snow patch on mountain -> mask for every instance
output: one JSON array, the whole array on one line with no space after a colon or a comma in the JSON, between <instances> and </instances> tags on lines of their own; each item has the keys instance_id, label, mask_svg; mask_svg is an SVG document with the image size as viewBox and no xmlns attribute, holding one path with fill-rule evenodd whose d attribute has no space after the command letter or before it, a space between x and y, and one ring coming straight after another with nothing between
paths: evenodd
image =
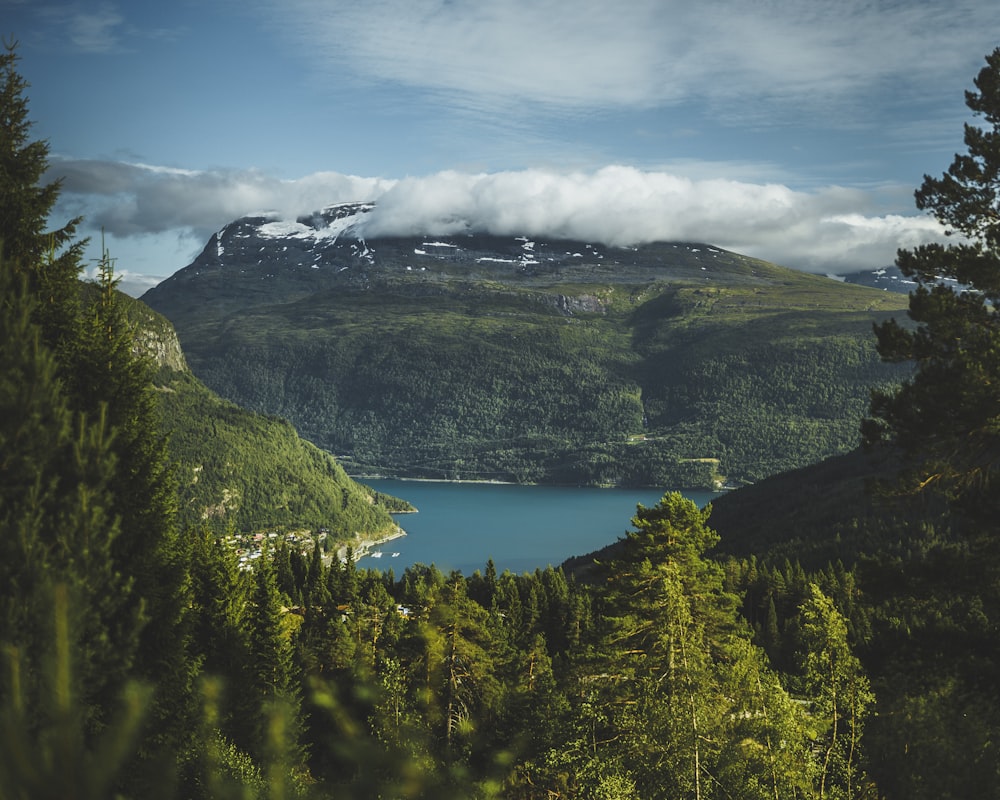
<instances>
[{"instance_id":1,"label":"snow patch on mountain","mask_svg":"<svg viewBox=\"0 0 1000 800\"><path fill-rule=\"evenodd\" d=\"M268 220L257 227L259 236L266 238L291 238L335 241L346 234L349 238L362 239L356 230L363 216L374 209L374 203L346 203L328 206L314 215L299 218L293 221L281 218L275 214L266 215Z\"/></svg>"}]
</instances>

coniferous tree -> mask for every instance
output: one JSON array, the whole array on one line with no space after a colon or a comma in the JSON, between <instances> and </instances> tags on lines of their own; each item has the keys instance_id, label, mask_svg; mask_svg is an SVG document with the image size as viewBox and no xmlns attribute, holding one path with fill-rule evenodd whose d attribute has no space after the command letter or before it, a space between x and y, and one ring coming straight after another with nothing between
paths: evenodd
<instances>
[{"instance_id":1,"label":"coniferous tree","mask_svg":"<svg viewBox=\"0 0 1000 800\"><path fill-rule=\"evenodd\" d=\"M39 184L48 166L48 143L32 139L26 92L28 84L17 70L16 42L6 43L0 55L0 246L4 257L16 270L29 277L29 291L37 300L33 313L35 320L40 323L43 339L60 357L64 356L63 348L74 340L76 331L78 300L78 279L84 242L75 240L79 217L52 231L46 231L49 216L58 197L59 183Z\"/></svg>"},{"instance_id":2,"label":"coniferous tree","mask_svg":"<svg viewBox=\"0 0 1000 800\"><path fill-rule=\"evenodd\" d=\"M988 55L965 102L980 124L964 124L965 152L957 155L941 177L926 176L915 196L917 207L935 216L952 240L898 252L897 265L917 286L908 304L912 327L892 321L876 327L879 352L886 361L914 361L913 377L894 391L875 392L863 432L868 444L888 444L905 457L898 487L922 500L908 505L919 521L909 528L929 541L898 565L885 558L868 579L868 591L885 594L871 624L881 673L876 684L881 708L871 725L888 766L878 777L881 785L904 797L975 796L995 787L1000 765L998 730L1000 699L994 689L982 689L1000 665L1000 538L996 537L1000 468L1000 207L1000 47ZM925 729L948 732L945 741L963 746L944 746L937 735L930 741L921 735Z\"/></svg>"},{"instance_id":3,"label":"coniferous tree","mask_svg":"<svg viewBox=\"0 0 1000 800\"><path fill-rule=\"evenodd\" d=\"M301 687L295 667L292 631L287 621L288 609L278 587L274 566L270 558L260 558L254 572L248 613L249 647L247 692L254 702L249 710L251 717L244 721L247 750L260 758L267 758L269 744L268 725L269 713L278 708L291 720L298 720L301 706ZM293 721L289 737L298 746L298 732Z\"/></svg>"},{"instance_id":4,"label":"coniferous tree","mask_svg":"<svg viewBox=\"0 0 1000 800\"><path fill-rule=\"evenodd\" d=\"M70 375L70 384L77 408L89 417L103 414L114 432L113 449L116 461L116 480L111 509L118 520L121 532L110 552L116 570L130 579L130 605L110 623L123 631L138 628L139 638L131 652L122 643L117 649L129 658L134 675L159 687L153 715L160 727L158 736L177 743L185 734L193 711L193 681L198 665L190 650L190 542L183 538L177 522L177 495L154 395L151 363L135 349L135 330L125 314L109 254L104 253L99 269L99 283L89 291Z\"/></svg>"},{"instance_id":5,"label":"coniferous tree","mask_svg":"<svg viewBox=\"0 0 1000 800\"><path fill-rule=\"evenodd\" d=\"M989 490L1000 468L1000 323L995 311L1000 301L1000 123L1000 47L987 57L987 64L974 80L978 91L965 93L967 106L987 123L984 127L965 124L966 154L958 154L942 178L927 176L916 194L917 207L932 213L958 243L925 245L912 250L899 250L897 264L903 273L919 285L910 296L909 315L917 327L907 328L892 320L876 327L879 352L886 361L916 361L915 375L895 391L874 391L870 418L863 429L867 442L886 440L899 445L914 459L913 483L919 487L935 484L976 490L973 505L987 518L995 517L997 492Z\"/></svg>"},{"instance_id":6,"label":"coniferous tree","mask_svg":"<svg viewBox=\"0 0 1000 800\"><path fill-rule=\"evenodd\" d=\"M201 671L221 681L220 687L229 705L235 704L239 696L243 668L248 659L248 644L245 615L248 599L250 582L238 567L234 551L223 545L210 530L188 532L192 547L191 570L192 619L191 634L193 650L199 655ZM229 719L223 709L219 714L223 728Z\"/></svg>"},{"instance_id":7,"label":"coniferous tree","mask_svg":"<svg viewBox=\"0 0 1000 800\"><path fill-rule=\"evenodd\" d=\"M813 583L808 598L802 607L801 648L806 692L812 704L813 719L817 722L821 753L816 781L818 798L833 797L849 799L872 796L872 787L862 767L862 738L864 723L874 699L866 676L848 641L847 624L833 602Z\"/></svg>"},{"instance_id":8,"label":"coniferous tree","mask_svg":"<svg viewBox=\"0 0 1000 800\"><path fill-rule=\"evenodd\" d=\"M577 660L576 723L566 726L572 735L551 754L554 761L575 772L583 792L600 796L613 786L626 787L637 797L766 798L795 796L806 788L812 764L804 716L766 664L766 657L750 640L750 630L738 616L736 598L723 589L723 568L704 555L719 537L707 525L709 511L675 493L667 495L653 509L640 507L633 521L635 528L621 544L620 555L603 568L605 583L594 608L600 619L593 654Z\"/></svg>"},{"instance_id":9,"label":"coniferous tree","mask_svg":"<svg viewBox=\"0 0 1000 800\"><path fill-rule=\"evenodd\" d=\"M72 596L72 638L79 651L74 652L81 703L98 722L123 685L128 663L108 642L114 637L127 650L135 646L134 632L115 631L110 618L128 607L126 583L113 567L110 554L120 530L111 511L115 461L104 416L92 423L71 411L57 376L56 360L41 338L39 327L31 321L34 300L25 288L27 281L0 260L0 510L0 641L18 650L24 660L26 687L38 681L44 654L51 642L48 630L38 622L47 618L51 592L60 583Z\"/></svg>"},{"instance_id":10,"label":"coniferous tree","mask_svg":"<svg viewBox=\"0 0 1000 800\"><path fill-rule=\"evenodd\" d=\"M86 313L81 302L80 255L83 243L73 241L77 220L49 233L44 227L58 195L59 184L38 185L47 167L47 144L30 141L24 80L16 72L16 52L11 45L0 58L0 235L5 254L6 300L16 304L13 287L25 286L28 313L37 326L37 342L19 335L4 340L12 347L47 349L52 358L36 356L36 365L47 361L44 391L62 398L41 419L35 415L42 395L33 396L34 408L23 403L26 386L6 422L22 429L21 448L28 427L39 428L31 446L48 450L48 460L33 455L15 480L9 473L2 480L11 488L12 508L20 507L39 535L16 535L3 546L21 547L26 557L6 562L14 593L22 599L32 596L21 591L40 572L66 584L73 599L74 629L82 644L76 662L83 705L92 709L94 730L106 723L126 678L138 678L157 688L141 756L163 747L174 747L185 736L194 662L189 660L183 620L190 602L186 586L187 555L175 524L175 495L155 409L148 365L135 355L133 333L119 302L109 258L102 261L100 285L87 293Z\"/></svg>"}]
</instances>

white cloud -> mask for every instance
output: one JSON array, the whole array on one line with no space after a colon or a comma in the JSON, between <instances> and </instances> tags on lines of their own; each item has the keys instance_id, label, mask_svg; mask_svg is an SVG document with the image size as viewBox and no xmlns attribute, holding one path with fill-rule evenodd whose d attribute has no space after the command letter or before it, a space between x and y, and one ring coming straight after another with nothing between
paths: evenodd
<instances>
[{"instance_id":1,"label":"white cloud","mask_svg":"<svg viewBox=\"0 0 1000 800\"><path fill-rule=\"evenodd\" d=\"M124 17L109 3L102 3L93 9L73 11L67 23L67 27L71 42L81 51L93 53L105 53L114 50L118 45Z\"/></svg>"},{"instance_id":2,"label":"white cloud","mask_svg":"<svg viewBox=\"0 0 1000 800\"><path fill-rule=\"evenodd\" d=\"M273 211L288 218L311 212L328 204L375 196L392 183L376 178L365 178L329 172L316 173L297 180L284 180L253 170L226 170L206 171L184 170L121 162L54 158L45 180L62 179L62 190L69 206L78 207L74 202L86 196L89 209L86 213L88 223L119 237L168 231L176 229L190 229L207 234L233 219L257 211Z\"/></svg>"},{"instance_id":3,"label":"white cloud","mask_svg":"<svg viewBox=\"0 0 1000 800\"><path fill-rule=\"evenodd\" d=\"M181 236L194 257L214 230L240 216L268 209L289 220L336 202L376 200L376 210L366 217L364 235L443 235L469 231L577 239L614 245L629 245L655 241L694 241L705 242L794 267L819 272L850 271L892 263L896 250L940 238L941 230L930 217L878 214L872 197L860 190L833 187L799 192L781 184L715 179L699 180L662 171L648 172L625 166L611 166L592 172L519 171L473 174L450 171L398 180L318 173L295 180L280 180L255 172L197 172L111 162L56 161L49 177L64 176L63 191L67 207L91 206L87 223L115 237ZM159 271L168 273L185 264L177 263Z\"/></svg>"},{"instance_id":4,"label":"white cloud","mask_svg":"<svg viewBox=\"0 0 1000 800\"><path fill-rule=\"evenodd\" d=\"M896 95L924 93L944 75L966 75L994 42L993 32L1000 28L1000 5L976 0L893 2L889 0L840 0L836 3L796 0L750 4L739 0L634 0L619 4L598 0L372 0L362 3L344 0L257 0L277 29L288 31L302 56L321 69L370 81L382 81L460 98L461 105L496 111L528 102L534 114L549 106L564 108L646 108L684 100L724 107L735 116L764 121L785 103L837 118L847 103L863 116L877 110L863 107L865 99L891 85Z\"/></svg>"},{"instance_id":5,"label":"white cloud","mask_svg":"<svg viewBox=\"0 0 1000 800\"><path fill-rule=\"evenodd\" d=\"M794 191L783 185L750 183L719 179L695 180L663 172L643 172L630 167L610 166L593 173L558 173L536 170L474 175L450 172L399 181L379 198L376 210L369 216L365 229L366 236L423 234L444 235L476 230L505 235L556 236L623 246L658 241L700 241L799 268L824 272L833 269L855 270L892 263L897 249L940 238L941 230L928 216L864 215L856 210L873 204L862 191L831 187L814 192Z\"/></svg>"},{"instance_id":6,"label":"white cloud","mask_svg":"<svg viewBox=\"0 0 1000 800\"><path fill-rule=\"evenodd\" d=\"M33 38L47 40L50 46L59 46L60 50L68 49L87 54L104 54L121 51L123 41L131 35L131 29L115 2L90 2L86 0L75 0L71 2L53 2L49 0L36 0L31 3L13 2L14 11L26 12L25 18L20 20L20 24L33 32Z\"/></svg>"}]
</instances>

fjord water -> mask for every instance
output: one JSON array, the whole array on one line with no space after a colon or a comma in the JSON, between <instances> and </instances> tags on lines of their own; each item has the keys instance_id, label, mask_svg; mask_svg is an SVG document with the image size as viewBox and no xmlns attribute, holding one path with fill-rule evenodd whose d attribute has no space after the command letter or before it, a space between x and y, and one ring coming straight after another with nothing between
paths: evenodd
<instances>
[{"instance_id":1,"label":"fjord water","mask_svg":"<svg viewBox=\"0 0 1000 800\"><path fill-rule=\"evenodd\" d=\"M381 558L365 557L358 562L362 568L393 569L397 576L408 566L417 563L434 564L445 573L455 568L469 575L492 558L498 571L524 572L558 565L571 556L589 553L617 540L632 528L631 524L638 502L648 507L656 504L665 491L653 489L608 489L379 479L362 481L376 490L405 499L418 509L418 513L397 515L396 521L408 534L376 548ZM717 492L683 492L701 508L717 496Z\"/></svg>"}]
</instances>

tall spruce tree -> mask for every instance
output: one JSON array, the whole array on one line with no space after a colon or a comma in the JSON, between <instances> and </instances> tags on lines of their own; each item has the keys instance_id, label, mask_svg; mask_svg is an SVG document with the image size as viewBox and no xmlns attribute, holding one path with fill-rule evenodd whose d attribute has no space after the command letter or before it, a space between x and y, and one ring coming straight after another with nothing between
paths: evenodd
<instances>
[{"instance_id":1,"label":"tall spruce tree","mask_svg":"<svg viewBox=\"0 0 1000 800\"><path fill-rule=\"evenodd\" d=\"M113 566L110 554L120 530L111 509L115 461L106 419L100 415L92 422L71 410L57 375L56 361L31 318L36 304L23 274L17 275L8 261L0 259L0 642L17 651L29 700L36 702L52 637L44 623L55 587L61 585L71 598L72 643L81 703L92 721L98 722L123 684L127 666L118 649L131 650L136 645L132 632L114 631L109 619L129 606L125 583Z\"/></svg>"},{"instance_id":2,"label":"tall spruce tree","mask_svg":"<svg viewBox=\"0 0 1000 800\"><path fill-rule=\"evenodd\" d=\"M291 629L287 621L288 609L278 587L275 566L270 558L261 558L255 568L251 592L248 624L249 656L246 666L247 680L243 687L253 701L249 719L245 720L247 739L242 742L251 753L264 760L271 755L270 715L274 713L287 714L292 721L289 737L297 748L301 734L297 727L301 705L301 689L295 663Z\"/></svg>"},{"instance_id":3,"label":"tall spruce tree","mask_svg":"<svg viewBox=\"0 0 1000 800\"><path fill-rule=\"evenodd\" d=\"M133 332L122 309L109 258L102 259L100 286L86 288L79 279L82 242L74 241L77 219L52 232L44 228L58 196L59 182L40 185L47 168L48 144L31 140L24 80L18 73L15 46L8 46L0 58L0 235L12 286L23 283L41 344L53 355L51 380L57 384L74 444L50 452L64 471L88 457L78 471L93 478L48 477L43 460L27 467L27 481L47 481L42 489L64 492L101 480L100 493L78 501L92 517L100 509L107 532L82 541L73 541L57 505L58 497L38 492L22 496L38 504L38 518L55 517L58 522L43 529L66 554L65 581L82 585L87 592L75 600L76 613L93 615L102 625L102 633L88 638L80 660L81 675L103 671L107 677L83 699L106 712L96 715L106 718L126 675L157 686L152 740L159 746L176 744L186 733L187 721L181 712L189 698L194 664L187 657L185 615L190 604L187 587L187 553L179 537L174 511L175 495L153 397L149 366L135 354ZM33 425L32 408L19 408L10 425ZM24 561L22 578L38 568L38 561ZM21 336L18 347L34 347Z\"/></svg>"},{"instance_id":4,"label":"tall spruce tree","mask_svg":"<svg viewBox=\"0 0 1000 800\"><path fill-rule=\"evenodd\" d=\"M0 246L5 259L17 270L28 276L31 292L37 299L32 315L40 323L43 340L62 356L64 348L74 341L77 321L78 281L84 242L75 239L79 217L52 231L45 229L59 193L59 181L41 184L48 167L49 145L43 140L32 140L26 93L28 84L17 70L17 42L6 43L0 55Z\"/></svg>"},{"instance_id":5,"label":"tall spruce tree","mask_svg":"<svg viewBox=\"0 0 1000 800\"><path fill-rule=\"evenodd\" d=\"M607 584L594 609L601 618L593 656L586 656L578 663L577 718L554 760L575 773L583 791L600 797L624 787L630 797L763 798L799 796L812 769L802 711L793 703L766 664L766 656L750 642L750 630L738 616L736 598L724 590L722 568L705 555L719 538L707 525L709 511L672 492L651 509L640 506L617 557L602 569Z\"/></svg>"},{"instance_id":6,"label":"tall spruce tree","mask_svg":"<svg viewBox=\"0 0 1000 800\"><path fill-rule=\"evenodd\" d=\"M915 196L918 208L930 212L957 241L945 245L936 243L898 252L897 264L904 275L918 283L910 297L909 316L917 326L905 327L893 320L875 327L879 352L885 361L915 361L915 375L896 390L873 392L871 416L862 430L868 442L891 441L911 456L915 487L934 485L974 494L974 502L967 504L995 516L997 492L991 490L1000 469L1000 316L996 312L1000 298L1000 47L986 58L987 64L975 78L976 91L966 92L967 107L987 125L965 124L966 154L958 154L946 173L937 179L927 175Z\"/></svg>"},{"instance_id":7,"label":"tall spruce tree","mask_svg":"<svg viewBox=\"0 0 1000 800\"><path fill-rule=\"evenodd\" d=\"M848 641L847 622L831 601L815 584L810 584L808 599L802 604L801 653L806 691L810 701L813 720L817 728L816 744L820 751L819 767L814 780L819 798L833 797L849 799L873 796L873 788L862 766L862 733L874 699L868 680Z\"/></svg>"},{"instance_id":8,"label":"tall spruce tree","mask_svg":"<svg viewBox=\"0 0 1000 800\"><path fill-rule=\"evenodd\" d=\"M153 392L151 366L135 349L135 332L124 311L110 257L105 253L99 266L99 284L88 288L72 364L65 365L76 408L89 418L103 417L115 433L111 448L115 456L116 478L110 508L121 530L110 552L116 572L128 578L131 602L108 621L114 630L139 632L133 647L127 649L124 641L116 643L122 656L128 658L133 675L159 687L154 714L162 726L159 736L177 741L190 721L180 712L191 697L195 663L190 659L188 610L191 606L188 545L182 540L176 518L176 488L169 465Z\"/></svg>"},{"instance_id":9,"label":"tall spruce tree","mask_svg":"<svg viewBox=\"0 0 1000 800\"><path fill-rule=\"evenodd\" d=\"M889 797L930 798L995 795L1000 766L1000 699L994 685L1000 659L1000 537L996 536L1000 497L1000 257L1000 48L988 54L965 103L980 123L964 125L966 152L958 154L941 177L926 176L915 195L917 207L932 214L944 227L952 241L899 251L896 264L918 285L909 298L910 327L892 321L876 327L878 349L884 360L914 362L914 375L895 391L873 392L871 416L862 432L868 444L888 443L906 458L899 486L924 502L908 506L934 547L916 548L901 567L887 558L867 580L868 592L884 591L880 579L895 591L885 596L873 622L879 667L876 686L880 709L869 725L879 756L870 768Z\"/></svg>"}]
</instances>

